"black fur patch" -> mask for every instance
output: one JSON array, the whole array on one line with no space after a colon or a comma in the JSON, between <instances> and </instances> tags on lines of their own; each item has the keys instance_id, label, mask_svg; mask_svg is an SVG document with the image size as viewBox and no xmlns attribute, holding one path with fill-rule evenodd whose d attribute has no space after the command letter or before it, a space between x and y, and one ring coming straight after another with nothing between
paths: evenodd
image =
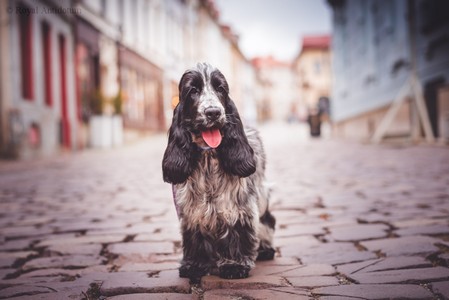
<instances>
[{"instance_id":1,"label":"black fur patch","mask_svg":"<svg viewBox=\"0 0 449 300\"><path fill-rule=\"evenodd\" d=\"M260 221L261 223L266 225L270 228L274 230L275 228L276 220L274 216L267 210L266 210L264 214L260 217Z\"/></svg>"}]
</instances>

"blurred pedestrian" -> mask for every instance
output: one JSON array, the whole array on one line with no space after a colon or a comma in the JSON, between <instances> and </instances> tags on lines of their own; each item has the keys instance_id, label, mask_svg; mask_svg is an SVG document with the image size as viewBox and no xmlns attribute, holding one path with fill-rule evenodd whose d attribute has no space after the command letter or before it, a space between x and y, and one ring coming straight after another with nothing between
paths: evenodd
<instances>
[{"instance_id":1,"label":"blurred pedestrian","mask_svg":"<svg viewBox=\"0 0 449 300\"><path fill-rule=\"evenodd\" d=\"M321 115L318 109L317 108L313 108L309 110L307 121L310 127L310 135L313 137L320 137L321 133Z\"/></svg>"}]
</instances>

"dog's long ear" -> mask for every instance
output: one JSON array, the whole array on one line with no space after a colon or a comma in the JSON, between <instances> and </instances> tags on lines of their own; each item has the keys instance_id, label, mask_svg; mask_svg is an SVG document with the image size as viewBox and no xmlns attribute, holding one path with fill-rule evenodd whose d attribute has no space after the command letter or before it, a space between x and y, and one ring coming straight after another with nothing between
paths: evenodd
<instances>
[{"instance_id":1,"label":"dog's long ear","mask_svg":"<svg viewBox=\"0 0 449 300\"><path fill-rule=\"evenodd\" d=\"M162 164L163 174L163 178L165 182L176 184L186 181L193 171L196 165L197 159L195 154L196 150L191 143L191 134L182 126L181 122L182 108L183 104L179 103L174 112L172 123L169 132L168 144L164 154Z\"/></svg>"},{"instance_id":2,"label":"dog's long ear","mask_svg":"<svg viewBox=\"0 0 449 300\"><path fill-rule=\"evenodd\" d=\"M226 106L226 113L227 121L222 130L223 134L223 139L221 144L217 149L220 162L223 168L227 173L241 177L248 177L256 171L256 162L253 149L250 146L247 138L239 115L236 107L232 100L228 99Z\"/></svg>"}]
</instances>

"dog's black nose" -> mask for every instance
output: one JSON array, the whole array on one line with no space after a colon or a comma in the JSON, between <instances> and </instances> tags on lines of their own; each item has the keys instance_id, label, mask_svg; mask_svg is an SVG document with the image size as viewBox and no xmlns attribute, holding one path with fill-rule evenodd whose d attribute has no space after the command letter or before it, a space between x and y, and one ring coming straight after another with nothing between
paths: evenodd
<instances>
[{"instance_id":1,"label":"dog's black nose","mask_svg":"<svg viewBox=\"0 0 449 300\"><path fill-rule=\"evenodd\" d=\"M217 120L220 116L221 115L221 111L220 109L215 107L213 107L205 109L205 114L208 119L208 120L213 121Z\"/></svg>"}]
</instances>

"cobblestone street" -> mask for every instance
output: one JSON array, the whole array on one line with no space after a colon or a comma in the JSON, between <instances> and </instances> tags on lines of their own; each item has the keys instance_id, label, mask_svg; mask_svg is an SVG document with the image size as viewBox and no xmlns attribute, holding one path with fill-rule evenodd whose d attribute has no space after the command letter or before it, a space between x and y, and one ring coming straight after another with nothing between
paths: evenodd
<instances>
[{"instance_id":1,"label":"cobblestone street","mask_svg":"<svg viewBox=\"0 0 449 300\"><path fill-rule=\"evenodd\" d=\"M447 147L425 146L372 145L326 139L309 140L306 128L295 125L272 125L261 127L268 158L267 176L273 187L271 206L277 220L275 238L276 260L258 263L246 280L226 280L213 276L205 276L199 285L191 286L188 280L179 278L177 270L181 256L181 238L170 186L162 181L161 160L166 144L166 134L156 135L134 144L110 151L91 150L33 162L0 162L0 299L206 299L413 299L449 299L449 152Z\"/></svg>"}]
</instances>

